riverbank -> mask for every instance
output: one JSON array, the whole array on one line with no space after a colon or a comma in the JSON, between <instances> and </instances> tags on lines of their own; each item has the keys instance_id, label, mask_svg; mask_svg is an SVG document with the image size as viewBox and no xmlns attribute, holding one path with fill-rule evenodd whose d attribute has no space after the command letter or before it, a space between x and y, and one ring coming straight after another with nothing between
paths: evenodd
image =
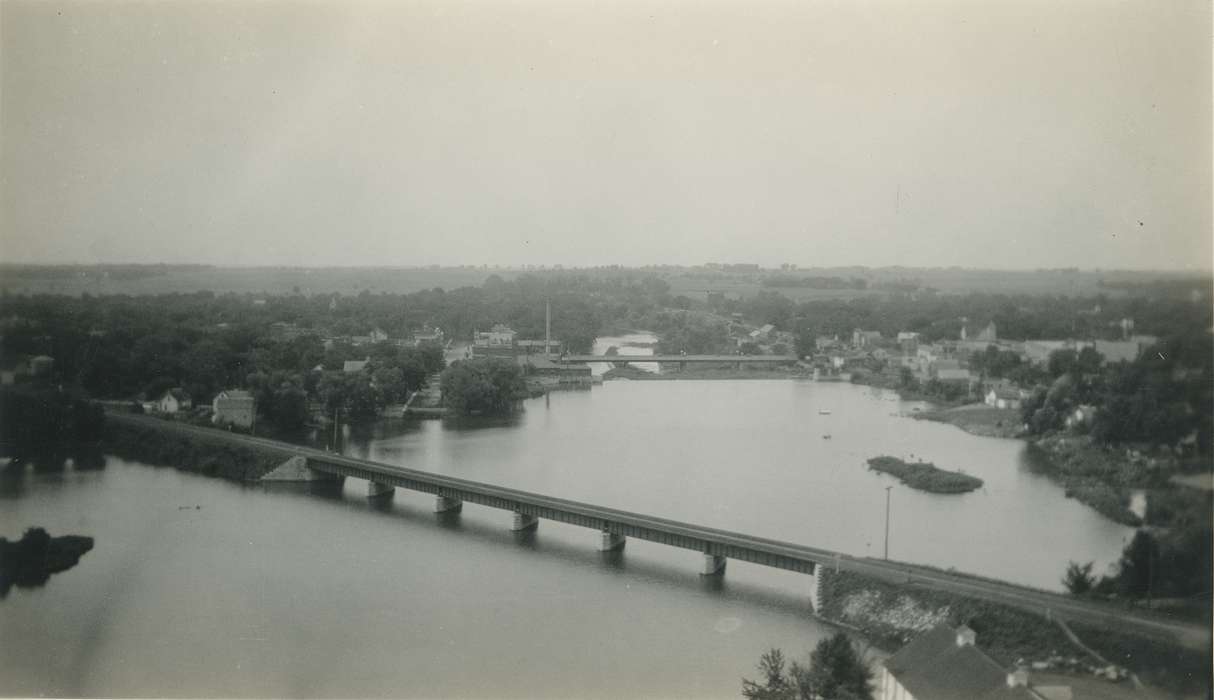
<instances>
[{"instance_id":1,"label":"riverbank","mask_svg":"<svg viewBox=\"0 0 1214 700\"><path fill-rule=\"evenodd\" d=\"M106 451L120 458L156 465L168 465L180 470L238 481L256 481L283 463L282 454L243 445L235 445L223 440L224 434L216 428L216 439L209 440L191 433L175 430L169 421L163 421L165 425L143 425L113 417L107 420L101 442Z\"/></svg>"},{"instance_id":2,"label":"riverbank","mask_svg":"<svg viewBox=\"0 0 1214 700\"><path fill-rule=\"evenodd\" d=\"M913 415L914 419L945 423L956 426L968 433L985 437L1014 438L1021 436L1023 432L1023 425L1018 410L994 408L980 402L947 408L939 408L918 412Z\"/></svg>"}]
</instances>

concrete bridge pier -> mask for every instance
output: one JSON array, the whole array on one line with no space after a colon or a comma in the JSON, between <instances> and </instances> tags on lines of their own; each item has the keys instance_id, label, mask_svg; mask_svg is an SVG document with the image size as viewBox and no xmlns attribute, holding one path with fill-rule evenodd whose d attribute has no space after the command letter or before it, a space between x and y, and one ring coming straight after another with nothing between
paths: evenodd
<instances>
[{"instance_id":1,"label":"concrete bridge pier","mask_svg":"<svg viewBox=\"0 0 1214 700\"><path fill-rule=\"evenodd\" d=\"M598 547L598 551L603 552L607 552L623 548L627 537L604 530L601 533L600 543Z\"/></svg>"},{"instance_id":2,"label":"concrete bridge pier","mask_svg":"<svg viewBox=\"0 0 1214 700\"><path fill-rule=\"evenodd\" d=\"M394 492L395 488L391 485L373 481L368 481L367 496L369 498L375 498L387 496L391 496Z\"/></svg>"},{"instance_id":3,"label":"concrete bridge pier","mask_svg":"<svg viewBox=\"0 0 1214 700\"><path fill-rule=\"evenodd\" d=\"M715 555L705 552L702 570L700 572L701 575L708 576L723 575L726 566L727 557Z\"/></svg>"},{"instance_id":4,"label":"concrete bridge pier","mask_svg":"<svg viewBox=\"0 0 1214 700\"><path fill-rule=\"evenodd\" d=\"M511 530L516 532L531 529L538 526L538 517L522 513L517 511L513 513L513 520Z\"/></svg>"},{"instance_id":5,"label":"concrete bridge pier","mask_svg":"<svg viewBox=\"0 0 1214 700\"><path fill-rule=\"evenodd\" d=\"M439 513L459 511L462 509L462 500L447 497L437 494L434 507L434 512Z\"/></svg>"},{"instance_id":6,"label":"concrete bridge pier","mask_svg":"<svg viewBox=\"0 0 1214 700\"><path fill-rule=\"evenodd\" d=\"M823 573L820 568L816 567L814 573L810 574L809 600L811 605L812 612L816 615L821 615L821 610L820 596L821 588L821 577Z\"/></svg>"}]
</instances>

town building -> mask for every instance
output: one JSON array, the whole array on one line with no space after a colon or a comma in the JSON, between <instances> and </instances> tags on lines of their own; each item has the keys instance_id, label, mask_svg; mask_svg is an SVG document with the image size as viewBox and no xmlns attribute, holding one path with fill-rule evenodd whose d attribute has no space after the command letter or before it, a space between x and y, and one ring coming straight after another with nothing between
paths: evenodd
<instances>
[{"instance_id":1,"label":"town building","mask_svg":"<svg viewBox=\"0 0 1214 700\"><path fill-rule=\"evenodd\" d=\"M221 391L212 401L212 423L221 426L234 426L244 428L249 428L253 425L255 413L255 398L247 391L236 389Z\"/></svg>"},{"instance_id":2,"label":"town building","mask_svg":"<svg viewBox=\"0 0 1214 700\"><path fill-rule=\"evenodd\" d=\"M854 329L852 339L852 346L859 348L867 347L871 345L875 345L881 341L883 335L878 331L868 331L860 329Z\"/></svg>"},{"instance_id":3,"label":"town building","mask_svg":"<svg viewBox=\"0 0 1214 700\"><path fill-rule=\"evenodd\" d=\"M977 647L975 631L966 626L957 628L941 625L920 635L884 661L879 678L877 697L881 700L1060 700L1072 698L1069 686L1032 686L1026 669L1020 668L1009 670Z\"/></svg>"},{"instance_id":4,"label":"town building","mask_svg":"<svg viewBox=\"0 0 1214 700\"><path fill-rule=\"evenodd\" d=\"M1019 409L1027 396L1027 392L1007 383L1001 383L988 388L984 398L984 403L989 406L1002 409Z\"/></svg>"},{"instance_id":5,"label":"town building","mask_svg":"<svg viewBox=\"0 0 1214 700\"><path fill-rule=\"evenodd\" d=\"M180 411L191 409L193 405L191 397L180 386L166 390L155 402L155 410L163 413L174 414Z\"/></svg>"},{"instance_id":6,"label":"town building","mask_svg":"<svg viewBox=\"0 0 1214 700\"><path fill-rule=\"evenodd\" d=\"M361 360L346 360L343 364L343 372L348 373L357 373L361 372L366 368L370 361L369 356L367 359Z\"/></svg>"},{"instance_id":7,"label":"town building","mask_svg":"<svg viewBox=\"0 0 1214 700\"><path fill-rule=\"evenodd\" d=\"M432 328L427 325L421 328L423 329L413 332L413 343L415 347L420 347L427 344L430 344L442 346L445 342L445 336L443 330L437 326Z\"/></svg>"},{"instance_id":8,"label":"town building","mask_svg":"<svg viewBox=\"0 0 1214 700\"><path fill-rule=\"evenodd\" d=\"M996 324L992 321L983 326L972 324L967 321L962 324L960 332L960 340L964 341L995 342L998 338Z\"/></svg>"},{"instance_id":9,"label":"town building","mask_svg":"<svg viewBox=\"0 0 1214 700\"><path fill-rule=\"evenodd\" d=\"M496 324L489 331L475 332L472 346L474 355L503 356L513 356L515 352L515 341L518 333L508 326L501 324Z\"/></svg>"}]
</instances>

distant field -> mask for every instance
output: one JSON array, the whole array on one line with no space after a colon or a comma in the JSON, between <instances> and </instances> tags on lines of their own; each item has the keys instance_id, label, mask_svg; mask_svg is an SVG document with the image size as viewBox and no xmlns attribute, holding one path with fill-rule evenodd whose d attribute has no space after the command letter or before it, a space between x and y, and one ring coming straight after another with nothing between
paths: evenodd
<instances>
[{"instance_id":1,"label":"distant field","mask_svg":"<svg viewBox=\"0 0 1214 700\"><path fill-rule=\"evenodd\" d=\"M497 274L504 279L511 279L519 273L512 271L462 268L417 269L365 268L244 268L153 266L119 269L82 266L76 269L23 267L0 267L0 288L11 293L35 294L46 293L78 296L84 293L95 295L118 294L143 295L205 291L276 295L296 293L357 295L363 291L374 293L408 293L439 287L446 289L482 285L490 275Z\"/></svg>"}]
</instances>

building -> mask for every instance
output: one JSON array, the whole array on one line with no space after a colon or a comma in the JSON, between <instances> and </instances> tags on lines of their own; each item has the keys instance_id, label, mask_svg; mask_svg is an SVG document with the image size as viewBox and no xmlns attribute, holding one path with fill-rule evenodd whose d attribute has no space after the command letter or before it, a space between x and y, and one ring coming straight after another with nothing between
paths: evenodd
<instances>
[{"instance_id":1,"label":"building","mask_svg":"<svg viewBox=\"0 0 1214 700\"><path fill-rule=\"evenodd\" d=\"M852 344L854 347L861 348L876 344L882 340L882 334L878 331L867 331L860 329L853 330Z\"/></svg>"},{"instance_id":2,"label":"building","mask_svg":"<svg viewBox=\"0 0 1214 700\"><path fill-rule=\"evenodd\" d=\"M432 328L424 325L422 329L413 333L413 343L416 348L426 344L430 344L442 346L445 341L444 333L441 328L437 327Z\"/></svg>"},{"instance_id":3,"label":"building","mask_svg":"<svg viewBox=\"0 0 1214 700\"><path fill-rule=\"evenodd\" d=\"M192 399L181 387L175 387L168 390L155 401L155 410L164 413L173 414L193 407Z\"/></svg>"},{"instance_id":4,"label":"building","mask_svg":"<svg viewBox=\"0 0 1214 700\"><path fill-rule=\"evenodd\" d=\"M212 423L221 426L235 426L243 428L249 428L253 425L255 413L255 399L248 391L231 389L220 392L212 401Z\"/></svg>"},{"instance_id":5,"label":"building","mask_svg":"<svg viewBox=\"0 0 1214 700\"><path fill-rule=\"evenodd\" d=\"M989 388L984 397L985 404L992 407L1004 409L1019 409L1023 401L1027 397L1025 392L1009 384L1000 383Z\"/></svg>"},{"instance_id":6,"label":"building","mask_svg":"<svg viewBox=\"0 0 1214 700\"><path fill-rule=\"evenodd\" d=\"M881 700L1060 700L1073 697L1068 686L1049 686L1037 687L1030 684L1028 672L1021 668L1009 670L975 646L976 633L966 625L956 629L943 624L920 635L884 661L879 678L877 697Z\"/></svg>"},{"instance_id":7,"label":"building","mask_svg":"<svg viewBox=\"0 0 1214 700\"><path fill-rule=\"evenodd\" d=\"M976 383L976 378L972 375L968 369L956 368L949 368L945 369L936 369L934 378L938 381L944 383L963 384L969 387Z\"/></svg>"},{"instance_id":8,"label":"building","mask_svg":"<svg viewBox=\"0 0 1214 700\"><path fill-rule=\"evenodd\" d=\"M757 342L767 341L774 330L774 324L766 324L755 330L750 332L749 336L752 341Z\"/></svg>"},{"instance_id":9,"label":"building","mask_svg":"<svg viewBox=\"0 0 1214 700\"><path fill-rule=\"evenodd\" d=\"M906 355L915 355L918 349L920 334L916 332L899 332L897 336L897 342L902 353Z\"/></svg>"},{"instance_id":10,"label":"building","mask_svg":"<svg viewBox=\"0 0 1214 700\"><path fill-rule=\"evenodd\" d=\"M346 360L343 364L343 372L348 373L358 373L363 371L369 363L369 358L362 360Z\"/></svg>"},{"instance_id":11,"label":"building","mask_svg":"<svg viewBox=\"0 0 1214 700\"><path fill-rule=\"evenodd\" d=\"M520 339L515 341L515 348L519 355L559 355L563 353L560 340L524 340ZM547 345L547 351L544 350Z\"/></svg>"},{"instance_id":12,"label":"building","mask_svg":"<svg viewBox=\"0 0 1214 700\"><path fill-rule=\"evenodd\" d=\"M960 332L960 341L995 342L998 338L996 324L992 321L984 326L963 322Z\"/></svg>"},{"instance_id":13,"label":"building","mask_svg":"<svg viewBox=\"0 0 1214 700\"><path fill-rule=\"evenodd\" d=\"M1138 343L1132 340L1122 341L1113 341L1095 340L1094 345L1096 352L1100 354L1105 362L1109 363L1126 362L1132 362L1137 358L1142 348Z\"/></svg>"},{"instance_id":14,"label":"building","mask_svg":"<svg viewBox=\"0 0 1214 700\"><path fill-rule=\"evenodd\" d=\"M515 344L517 333L511 327L501 324L496 324L488 331L474 333L473 350L474 355L511 356L515 355Z\"/></svg>"},{"instance_id":15,"label":"building","mask_svg":"<svg viewBox=\"0 0 1214 700\"><path fill-rule=\"evenodd\" d=\"M388 334L380 328L376 327L370 332L369 337L371 343L376 343L388 341L390 339Z\"/></svg>"}]
</instances>

